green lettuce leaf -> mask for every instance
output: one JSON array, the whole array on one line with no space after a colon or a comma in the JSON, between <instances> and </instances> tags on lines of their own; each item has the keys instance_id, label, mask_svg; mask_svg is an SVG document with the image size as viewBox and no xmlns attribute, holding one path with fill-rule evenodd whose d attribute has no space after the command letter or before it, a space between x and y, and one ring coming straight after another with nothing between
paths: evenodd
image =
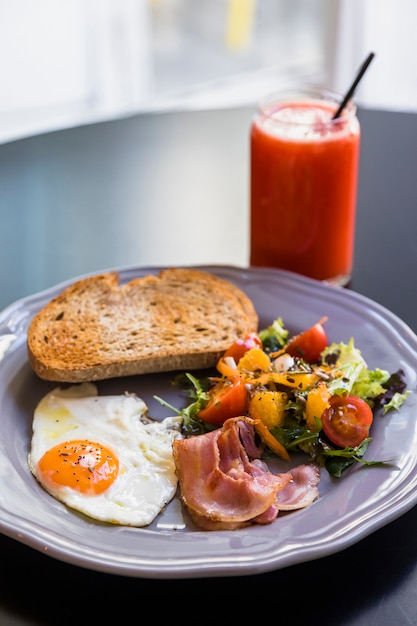
<instances>
[{"instance_id":1,"label":"green lettuce leaf","mask_svg":"<svg viewBox=\"0 0 417 626\"><path fill-rule=\"evenodd\" d=\"M328 389L334 395L352 394L361 398L367 401L371 401L385 393L384 383L389 379L390 375L388 371L377 368L374 370L369 370L367 364L362 355L359 349L355 347L353 338L351 338L348 343L333 343L322 352L322 363L336 363L335 373L339 371L341 375L336 377L328 383Z\"/></svg>"}]
</instances>

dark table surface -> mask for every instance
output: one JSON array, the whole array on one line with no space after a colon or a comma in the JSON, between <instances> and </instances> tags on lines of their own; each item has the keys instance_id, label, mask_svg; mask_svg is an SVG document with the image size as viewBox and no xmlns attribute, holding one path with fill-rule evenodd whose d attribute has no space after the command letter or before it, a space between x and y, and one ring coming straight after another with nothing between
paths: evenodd
<instances>
[{"instance_id":1,"label":"dark table surface","mask_svg":"<svg viewBox=\"0 0 417 626\"><path fill-rule=\"evenodd\" d=\"M252 111L248 108L149 114L42 135L0 146L0 308L62 281L107 268L134 265L226 264L246 266L248 255L248 132ZM417 507L342 552L314 561L254 576L171 580L138 579L97 572L61 562L5 536L0 536L0 625L43 625L106 620L111 611L121 625L132 620L175 618L193 622L206 612L216 621L245 616L249 609L260 619L313 625L390 626L417 624ZM350 288L387 307L417 332L417 297L414 289L417 266L417 115L383 111L359 110L362 140L354 273Z\"/></svg>"}]
</instances>

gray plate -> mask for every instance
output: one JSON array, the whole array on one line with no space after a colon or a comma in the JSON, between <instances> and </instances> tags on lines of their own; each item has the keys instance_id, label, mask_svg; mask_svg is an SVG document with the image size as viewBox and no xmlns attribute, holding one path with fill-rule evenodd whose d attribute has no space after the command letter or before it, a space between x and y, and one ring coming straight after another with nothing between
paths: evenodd
<instances>
[{"instance_id":1,"label":"gray plate","mask_svg":"<svg viewBox=\"0 0 417 626\"><path fill-rule=\"evenodd\" d=\"M391 465L367 468L356 465L341 479L330 479L324 471L320 484L320 498L309 508L282 515L272 524L231 531L202 532L193 527L176 497L150 527L137 529L107 525L83 517L50 497L35 481L29 471L27 461L33 411L39 399L57 385L39 380L29 367L26 351L26 332L30 318L69 282L12 304L0 316L0 532L55 558L90 569L133 577L167 578L203 577L256 574L319 558L343 550L408 511L417 501L417 463L416 394L412 394L400 410L385 416L376 415L372 431L372 440L365 457L370 460L393 460ZM267 326L279 315L291 332L303 331L324 316L328 317L326 328L330 341L348 341L352 335L370 368L380 367L393 372L401 368L405 371L408 388L415 392L417 365L417 337L399 318L373 301L345 289L331 286L282 271L215 266L200 266L236 284L252 298L260 318L260 328ZM188 398L171 387L172 374L115 379L98 383L101 394L134 392L147 402L150 416L160 420L170 412L153 399L155 393L177 407L185 406ZM157 272L160 268L119 268L122 283L138 276ZM277 462L273 470L287 470L287 465ZM304 459L293 458L293 466Z\"/></svg>"}]
</instances>

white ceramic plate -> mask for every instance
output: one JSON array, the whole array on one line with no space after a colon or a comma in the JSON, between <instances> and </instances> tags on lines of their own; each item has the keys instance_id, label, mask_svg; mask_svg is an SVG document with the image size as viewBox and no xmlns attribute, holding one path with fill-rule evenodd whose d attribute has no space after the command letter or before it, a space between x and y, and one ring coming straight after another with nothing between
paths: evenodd
<instances>
[{"instance_id":1,"label":"white ceramic plate","mask_svg":"<svg viewBox=\"0 0 417 626\"><path fill-rule=\"evenodd\" d=\"M68 283L11 304L0 316L0 532L60 560L91 569L133 577L166 578L205 577L256 574L319 558L342 550L403 514L417 502L417 445L416 394L411 394L400 411L375 418L372 434L373 438L366 455L368 460L393 460L391 465L364 468L358 464L339 479L332 479L322 470L319 500L306 509L279 516L273 524L230 531L201 532L191 525L176 497L150 527L139 529L114 526L96 522L74 512L45 493L29 472L27 461L33 411L40 398L57 384L40 381L29 368L26 352L26 332L30 318ZM380 367L393 372L403 368L409 390L415 391L417 366L417 337L399 318L374 302L343 288L333 287L289 273L274 270L203 266L208 270L235 283L253 299L260 318L260 328L268 326L279 315L292 333L304 330L324 316L328 317L326 328L331 341L348 341L352 336L371 368ZM172 389L172 374L141 376L105 381L98 384L101 394L134 392L148 403L150 416L159 419L168 415L168 410L154 400L155 393L179 408L187 403L186 395ZM158 267L118 269L123 283L136 276L158 272Z\"/></svg>"}]
</instances>

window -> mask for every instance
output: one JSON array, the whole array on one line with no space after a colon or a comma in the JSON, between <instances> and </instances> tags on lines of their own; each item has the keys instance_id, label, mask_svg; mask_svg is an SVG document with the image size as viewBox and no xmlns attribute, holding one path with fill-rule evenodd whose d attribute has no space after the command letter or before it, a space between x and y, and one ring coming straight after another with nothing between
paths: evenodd
<instances>
[{"instance_id":1,"label":"window","mask_svg":"<svg viewBox=\"0 0 417 626\"><path fill-rule=\"evenodd\" d=\"M347 89L357 70L370 51L374 51L376 55L368 71L357 92L356 100L360 104L367 107L417 112L417 67L415 60L414 40L417 22L417 3L413 0L340 0L336 29L335 62L331 81L336 89L343 92Z\"/></svg>"},{"instance_id":2,"label":"window","mask_svg":"<svg viewBox=\"0 0 417 626\"><path fill-rule=\"evenodd\" d=\"M355 97L359 103L368 106L417 110L417 72L412 47L417 8L414 0L260 0L58 0L0 0L0 77L2 88L0 103L0 142L32 134L121 116L142 111L176 108L224 106L254 103L260 96L278 87L301 82L321 83L345 92L361 63L372 49L377 55Z\"/></svg>"},{"instance_id":3,"label":"window","mask_svg":"<svg viewBox=\"0 0 417 626\"><path fill-rule=\"evenodd\" d=\"M247 102L281 82L320 77L326 72L326 60L335 0L59 0L13 0L0 0L0 73L2 88L0 103L0 141L36 133L141 111L181 106L211 106Z\"/></svg>"},{"instance_id":4,"label":"window","mask_svg":"<svg viewBox=\"0 0 417 626\"><path fill-rule=\"evenodd\" d=\"M152 23L152 50L154 73L154 85L156 102L176 101L204 106L208 101L225 104L236 102L253 102L254 98L281 83L309 79L324 79L327 71L326 60L333 26L336 3L332 0L154 0L151 7Z\"/></svg>"}]
</instances>

